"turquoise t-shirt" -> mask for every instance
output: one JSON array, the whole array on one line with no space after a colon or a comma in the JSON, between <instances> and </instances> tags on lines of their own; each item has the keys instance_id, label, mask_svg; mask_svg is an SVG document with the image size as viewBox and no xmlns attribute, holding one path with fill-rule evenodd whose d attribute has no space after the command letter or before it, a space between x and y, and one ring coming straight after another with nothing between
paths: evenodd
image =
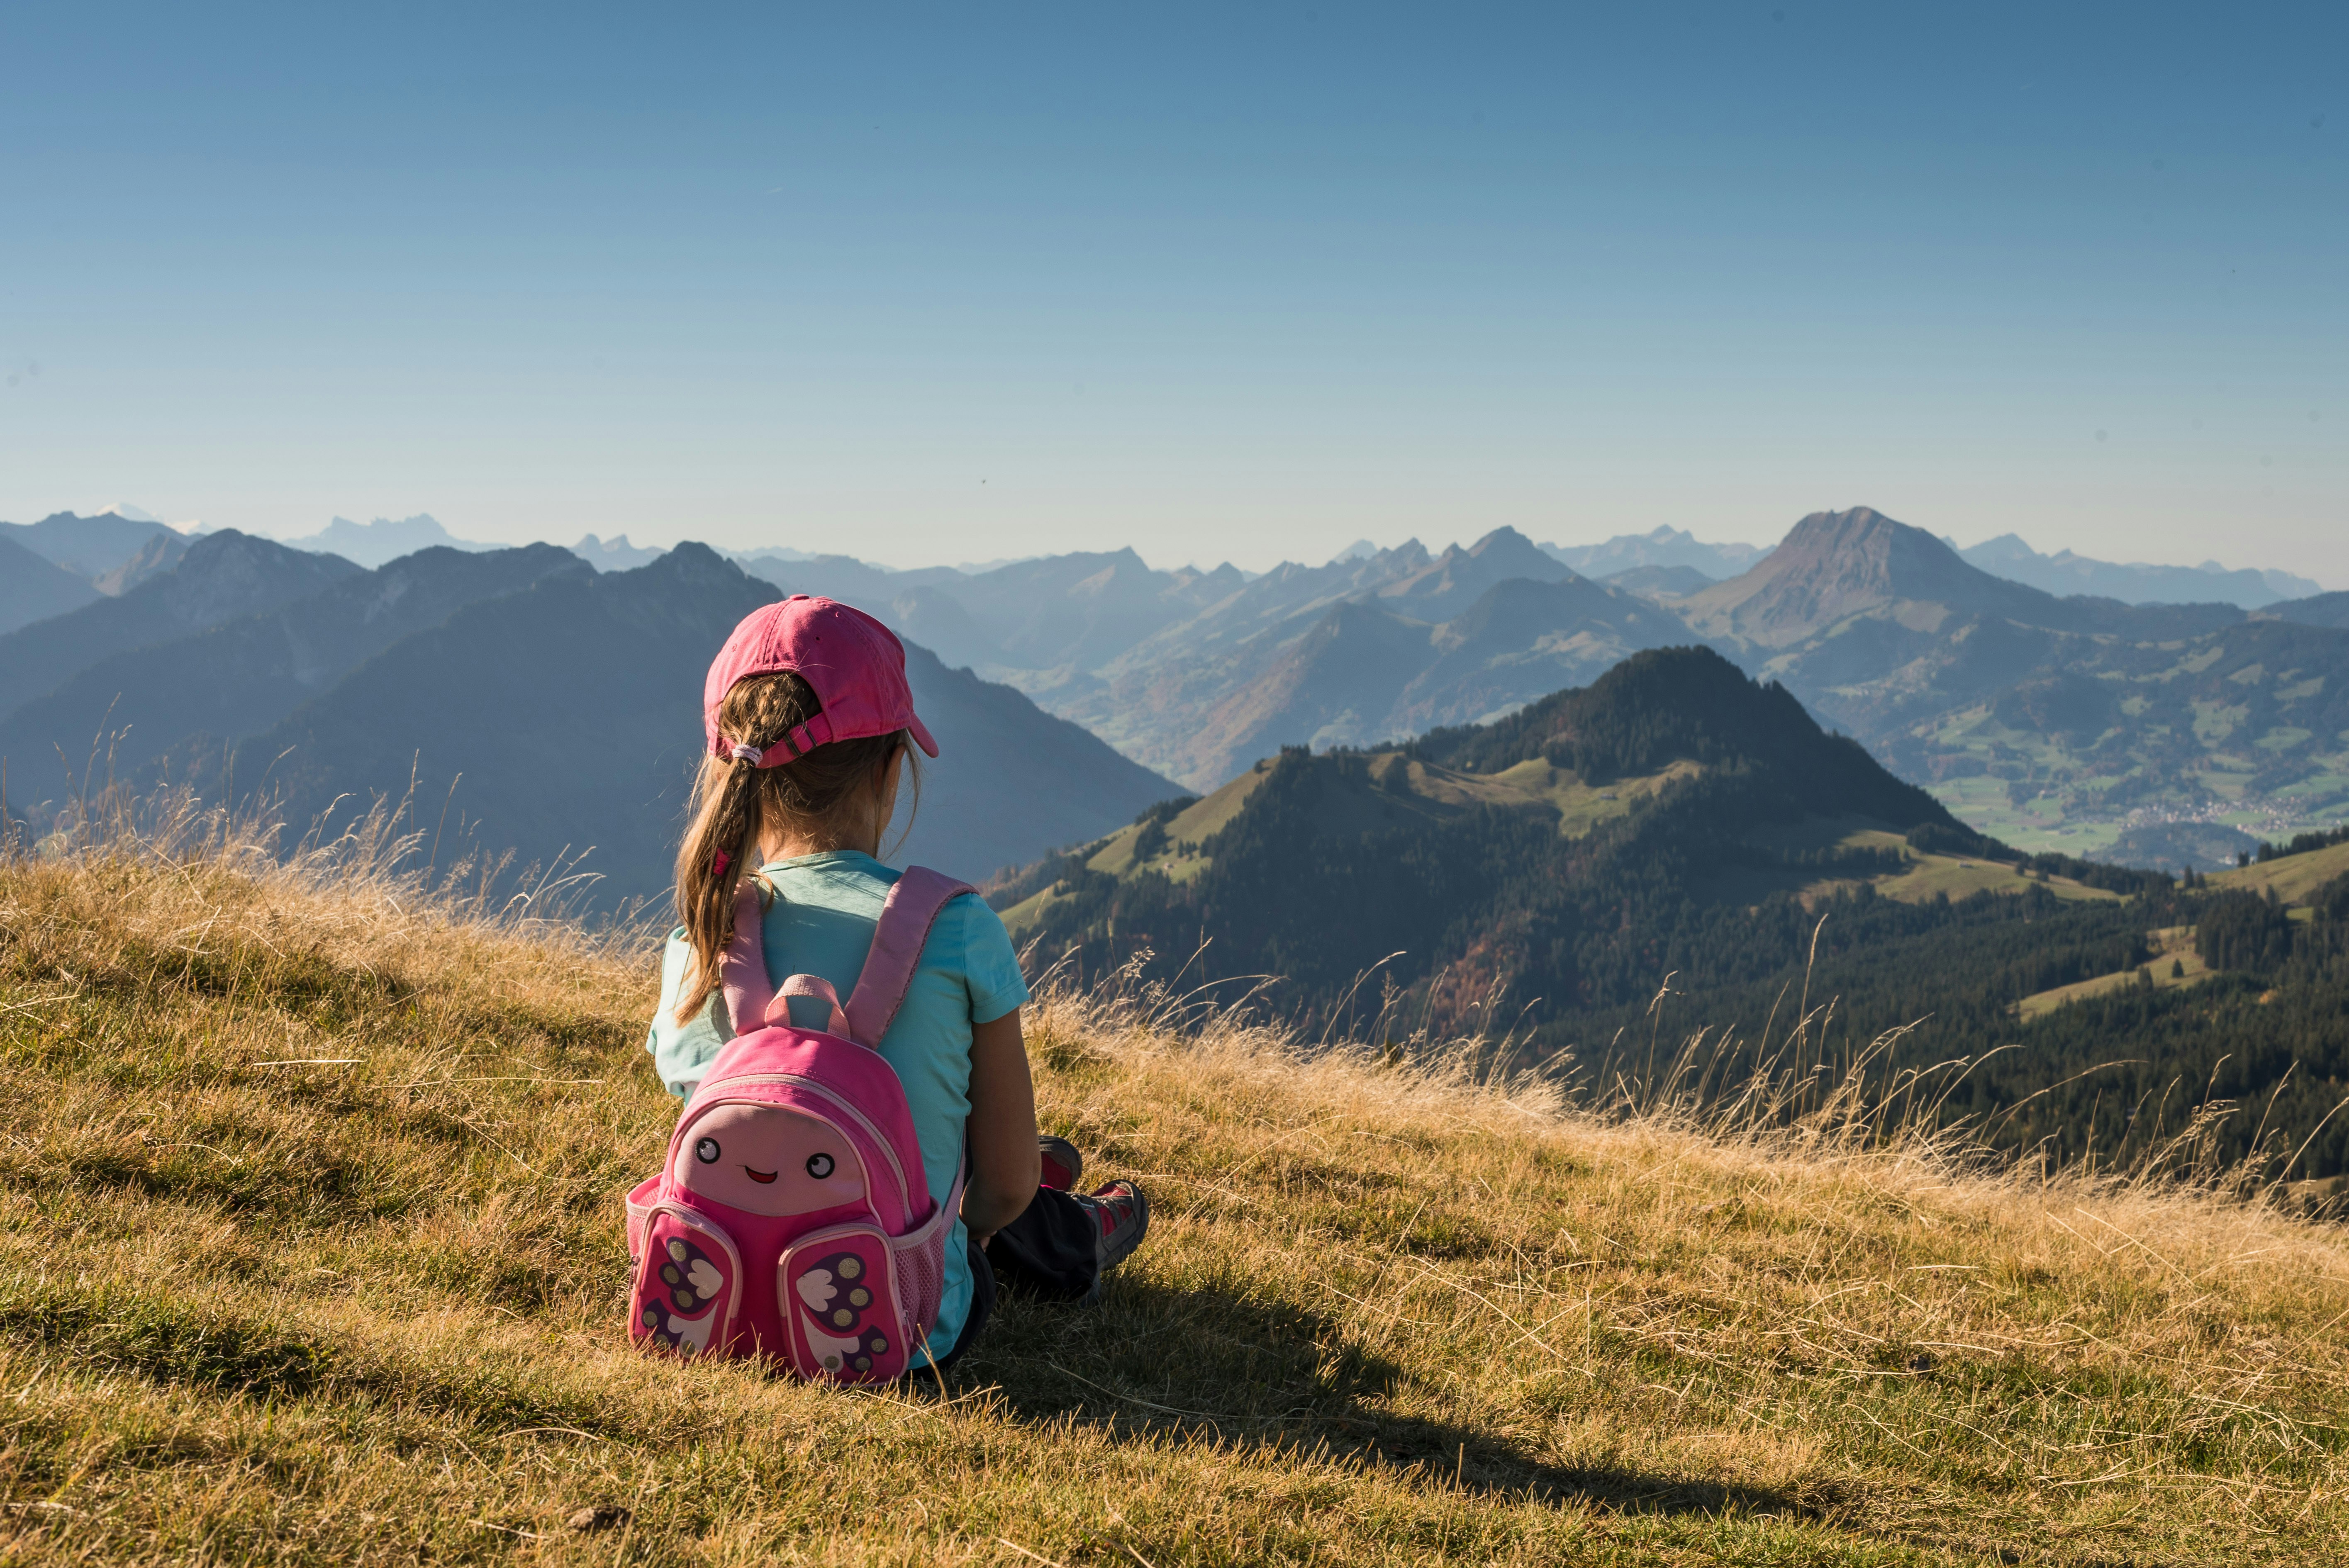
<instances>
[{"instance_id":1,"label":"turquoise t-shirt","mask_svg":"<svg viewBox=\"0 0 2349 1568\"><path fill-rule=\"evenodd\" d=\"M1000 918L976 896L949 900L930 932L906 997L878 1047L905 1090L933 1202L943 1204L953 1188L968 1117L973 1026L1000 1019L1030 996ZM854 993L888 890L902 873L859 851L832 851L772 862L761 873L780 894L765 913L761 934L769 975L777 985L792 974L810 974L829 981L843 1002ZM681 927L672 933L664 954L662 995L647 1042L663 1083L680 1099L690 1094L732 1032L720 995L689 1022L679 1026L674 1016L692 954ZM947 1238L940 1312L928 1341L934 1357L947 1356L962 1332L972 1295L966 1232L958 1215ZM795 996L790 1003L795 1024L822 1028L830 1016L822 1002Z\"/></svg>"}]
</instances>

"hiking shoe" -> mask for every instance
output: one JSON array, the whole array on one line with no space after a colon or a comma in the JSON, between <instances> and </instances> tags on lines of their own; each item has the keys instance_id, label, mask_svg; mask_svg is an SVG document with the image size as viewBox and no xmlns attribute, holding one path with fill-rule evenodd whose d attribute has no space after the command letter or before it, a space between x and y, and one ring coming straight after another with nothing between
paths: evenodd
<instances>
[{"instance_id":1,"label":"hiking shoe","mask_svg":"<svg viewBox=\"0 0 2349 1568\"><path fill-rule=\"evenodd\" d=\"M1038 1140L1040 1168L1040 1187L1064 1191L1071 1191L1082 1174L1082 1155L1070 1141L1056 1135L1040 1134Z\"/></svg>"},{"instance_id":2,"label":"hiking shoe","mask_svg":"<svg viewBox=\"0 0 2349 1568\"><path fill-rule=\"evenodd\" d=\"M1136 1249L1147 1233L1150 1212L1147 1198L1133 1182L1121 1180L1100 1188L1092 1195L1074 1198L1095 1221L1096 1278L1082 1300L1087 1305L1100 1300L1104 1277Z\"/></svg>"}]
</instances>

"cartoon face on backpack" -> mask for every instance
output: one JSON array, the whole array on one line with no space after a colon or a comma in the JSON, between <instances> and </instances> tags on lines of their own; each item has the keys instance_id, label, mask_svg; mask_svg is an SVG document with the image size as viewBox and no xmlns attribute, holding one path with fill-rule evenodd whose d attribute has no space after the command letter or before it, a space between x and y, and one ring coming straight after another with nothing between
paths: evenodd
<instances>
[{"instance_id":1,"label":"cartoon face on backpack","mask_svg":"<svg viewBox=\"0 0 2349 1568\"><path fill-rule=\"evenodd\" d=\"M866 1196L867 1187L860 1159L849 1142L822 1121L780 1107L732 1102L714 1107L697 1120L691 1140L678 1149L670 1177L677 1186L747 1212L769 1216L792 1216L856 1202Z\"/></svg>"}]
</instances>

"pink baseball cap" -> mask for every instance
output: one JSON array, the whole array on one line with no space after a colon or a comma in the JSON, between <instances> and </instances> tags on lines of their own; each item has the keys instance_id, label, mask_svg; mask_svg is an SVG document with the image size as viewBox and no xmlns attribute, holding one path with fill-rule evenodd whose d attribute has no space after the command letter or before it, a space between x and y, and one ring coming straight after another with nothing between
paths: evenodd
<instances>
[{"instance_id":1,"label":"pink baseball cap","mask_svg":"<svg viewBox=\"0 0 2349 1568\"><path fill-rule=\"evenodd\" d=\"M753 760L761 768L782 765L827 742L908 731L926 754L935 758L939 750L928 729L915 713L905 676L903 645L882 623L868 614L828 598L799 594L756 609L738 624L712 664L705 684L705 728L713 756ZM735 684L747 676L792 671L812 686L823 710L761 752L720 734L718 718L723 699Z\"/></svg>"}]
</instances>

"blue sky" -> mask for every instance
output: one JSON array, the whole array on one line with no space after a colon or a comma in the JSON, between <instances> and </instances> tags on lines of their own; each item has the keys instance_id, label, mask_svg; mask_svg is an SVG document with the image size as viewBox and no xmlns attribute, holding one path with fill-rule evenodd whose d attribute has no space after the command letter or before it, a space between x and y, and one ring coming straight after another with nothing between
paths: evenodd
<instances>
[{"instance_id":1,"label":"blue sky","mask_svg":"<svg viewBox=\"0 0 2349 1568\"><path fill-rule=\"evenodd\" d=\"M1774 540L1803 511L1864 502L1967 542L2003 531L2106 557L2283 566L2349 585L2349 8L1831 6L1766 3L1699 7L953 6L630 8L9 7L0 32L0 518L126 500L165 516L295 535L342 515L434 513L462 536L790 544L909 564L1132 543L1154 562L1323 559L1354 539L1468 539L1501 523L1569 543L1667 522L1711 538Z\"/></svg>"}]
</instances>

